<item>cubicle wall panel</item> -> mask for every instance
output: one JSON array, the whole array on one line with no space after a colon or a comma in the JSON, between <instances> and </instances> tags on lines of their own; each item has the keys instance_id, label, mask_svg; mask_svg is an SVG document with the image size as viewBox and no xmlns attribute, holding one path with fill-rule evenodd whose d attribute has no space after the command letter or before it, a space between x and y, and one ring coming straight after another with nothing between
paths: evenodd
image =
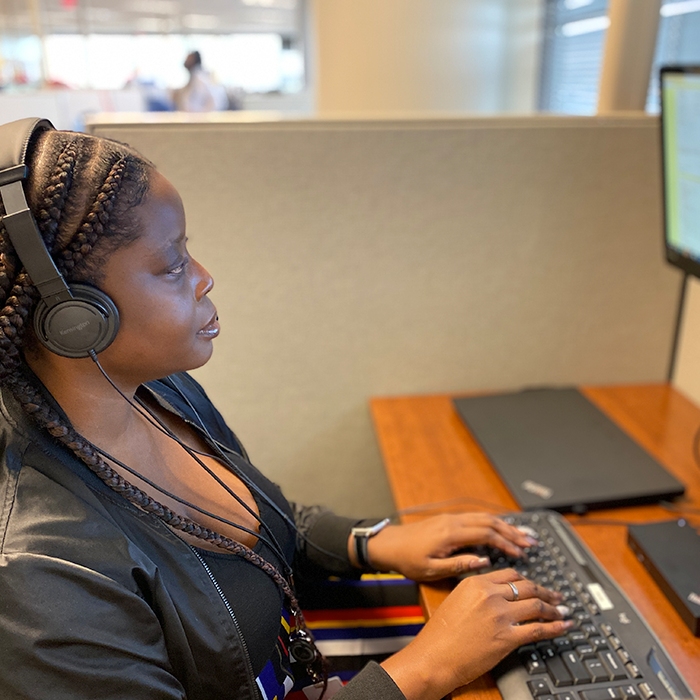
<instances>
[{"instance_id":1,"label":"cubicle wall panel","mask_svg":"<svg viewBox=\"0 0 700 700\"><path fill-rule=\"evenodd\" d=\"M130 143L150 157L181 192L187 212L191 249L217 280L212 294L223 326L211 362L195 373L250 450L253 459L294 498L324 502L342 512L382 513L390 504L366 408L371 395L517 388L532 385L653 381L665 378L679 278L662 263L658 131L655 119L532 119L377 122L293 122L249 125L95 126L94 131Z\"/></svg>"}]
</instances>

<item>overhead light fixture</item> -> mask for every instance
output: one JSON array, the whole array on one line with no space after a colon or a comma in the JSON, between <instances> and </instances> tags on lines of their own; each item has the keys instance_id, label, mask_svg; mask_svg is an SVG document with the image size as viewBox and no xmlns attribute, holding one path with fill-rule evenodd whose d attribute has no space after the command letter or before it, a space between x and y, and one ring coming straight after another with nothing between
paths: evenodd
<instances>
[{"instance_id":1,"label":"overhead light fixture","mask_svg":"<svg viewBox=\"0 0 700 700\"><path fill-rule=\"evenodd\" d=\"M180 9L180 4L175 0L131 0L128 4L129 10L146 14L169 15L173 15L178 13Z\"/></svg>"},{"instance_id":2,"label":"overhead light fixture","mask_svg":"<svg viewBox=\"0 0 700 700\"><path fill-rule=\"evenodd\" d=\"M561 33L565 36L569 37L602 31L608 28L610 24L610 18L606 15L594 17L575 21L564 24L561 28Z\"/></svg>"},{"instance_id":3,"label":"overhead light fixture","mask_svg":"<svg viewBox=\"0 0 700 700\"><path fill-rule=\"evenodd\" d=\"M198 30L212 30L218 28L220 24L219 19L215 16L211 15L193 14L188 14L183 16L182 20L182 24L189 29Z\"/></svg>"},{"instance_id":4,"label":"overhead light fixture","mask_svg":"<svg viewBox=\"0 0 700 700\"><path fill-rule=\"evenodd\" d=\"M297 0L241 0L243 5L254 7L260 7L282 9L294 9L297 4Z\"/></svg>"},{"instance_id":5,"label":"overhead light fixture","mask_svg":"<svg viewBox=\"0 0 700 700\"><path fill-rule=\"evenodd\" d=\"M593 3L593 0L565 0L564 6L568 10L574 10L582 8L587 6Z\"/></svg>"},{"instance_id":6,"label":"overhead light fixture","mask_svg":"<svg viewBox=\"0 0 700 700\"><path fill-rule=\"evenodd\" d=\"M660 14L665 17L685 14L700 11L700 0L683 0L676 2L672 2L662 5L660 10Z\"/></svg>"},{"instance_id":7,"label":"overhead light fixture","mask_svg":"<svg viewBox=\"0 0 700 700\"><path fill-rule=\"evenodd\" d=\"M149 17L136 18L135 25L137 31L145 33L167 33L174 29L173 22L168 19Z\"/></svg>"}]
</instances>

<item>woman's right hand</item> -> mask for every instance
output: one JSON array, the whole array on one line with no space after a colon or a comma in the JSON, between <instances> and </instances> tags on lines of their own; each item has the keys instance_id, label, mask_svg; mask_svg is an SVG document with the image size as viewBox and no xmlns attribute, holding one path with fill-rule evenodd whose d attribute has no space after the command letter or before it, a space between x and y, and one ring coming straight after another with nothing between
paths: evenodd
<instances>
[{"instance_id":1,"label":"woman's right hand","mask_svg":"<svg viewBox=\"0 0 700 700\"><path fill-rule=\"evenodd\" d=\"M492 668L509 653L521 645L563 635L573 627L573 621L563 619L568 612L560 594L541 587L522 577L511 568L465 578L460 582L409 645L383 662L382 666L409 700L437 700L457 688L470 682ZM514 592L509 583L516 585L519 600L514 600Z\"/></svg>"}]
</instances>

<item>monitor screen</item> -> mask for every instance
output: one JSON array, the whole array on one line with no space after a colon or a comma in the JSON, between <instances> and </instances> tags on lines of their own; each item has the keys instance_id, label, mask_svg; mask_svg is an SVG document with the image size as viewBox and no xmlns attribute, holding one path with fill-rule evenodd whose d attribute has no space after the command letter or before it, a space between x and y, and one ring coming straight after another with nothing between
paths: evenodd
<instances>
[{"instance_id":1,"label":"monitor screen","mask_svg":"<svg viewBox=\"0 0 700 700\"><path fill-rule=\"evenodd\" d=\"M669 262L700 278L700 66L690 67L666 67L661 70L662 138L666 255Z\"/></svg>"}]
</instances>

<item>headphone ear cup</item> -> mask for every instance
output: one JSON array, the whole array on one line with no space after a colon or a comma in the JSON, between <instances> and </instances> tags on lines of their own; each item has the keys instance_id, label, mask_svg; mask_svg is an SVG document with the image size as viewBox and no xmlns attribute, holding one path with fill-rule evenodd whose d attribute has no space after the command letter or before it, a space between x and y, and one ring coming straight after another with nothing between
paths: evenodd
<instances>
[{"instance_id":1,"label":"headphone ear cup","mask_svg":"<svg viewBox=\"0 0 700 700\"><path fill-rule=\"evenodd\" d=\"M73 358L89 357L90 351L99 353L106 349L115 339L119 326L119 315L116 306L109 296L98 289L89 285L76 283L69 286L73 298L49 308L43 300L38 302L33 318L34 331L40 342L51 351L61 356Z\"/></svg>"}]
</instances>

